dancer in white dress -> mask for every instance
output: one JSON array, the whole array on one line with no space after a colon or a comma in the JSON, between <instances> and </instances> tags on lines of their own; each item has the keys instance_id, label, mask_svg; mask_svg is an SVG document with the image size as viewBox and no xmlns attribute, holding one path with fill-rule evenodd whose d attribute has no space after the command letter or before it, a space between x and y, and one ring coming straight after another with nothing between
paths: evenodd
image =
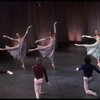
<instances>
[{"instance_id":1,"label":"dancer in white dress","mask_svg":"<svg viewBox=\"0 0 100 100\"><path fill-rule=\"evenodd\" d=\"M25 70L24 60L25 58L27 49L26 44L26 38L25 38L28 33L28 32L31 27L31 24L27 29L25 34L22 38L19 33L16 33L17 39L12 38L6 35L3 35L4 38L8 38L8 39L16 41L18 44L17 46L9 47L10 46L5 46L5 48L0 48L0 50L7 50L11 55L11 57L12 55L14 59L16 59L20 60L22 64L22 68Z\"/></svg>"},{"instance_id":2,"label":"dancer in white dress","mask_svg":"<svg viewBox=\"0 0 100 100\"><path fill-rule=\"evenodd\" d=\"M95 30L95 32L96 36L92 36L84 35L82 37L92 38L96 39L96 42L92 44L74 44L77 46L82 46L86 47L87 51L87 55L91 55L97 59L97 62L100 69L100 34L98 30Z\"/></svg>"},{"instance_id":3,"label":"dancer in white dress","mask_svg":"<svg viewBox=\"0 0 100 100\"><path fill-rule=\"evenodd\" d=\"M47 57L51 60L53 69L55 69L54 58L54 54L56 41L56 26L57 22L55 22L54 25L54 34L51 30L50 33L49 31L50 37L45 38L35 41L38 42L45 40L50 39L50 43L48 45L44 46L38 45L37 48L33 49L29 49L28 51L32 51L39 50L39 51L43 58L46 57Z\"/></svg>"}]
</instances>

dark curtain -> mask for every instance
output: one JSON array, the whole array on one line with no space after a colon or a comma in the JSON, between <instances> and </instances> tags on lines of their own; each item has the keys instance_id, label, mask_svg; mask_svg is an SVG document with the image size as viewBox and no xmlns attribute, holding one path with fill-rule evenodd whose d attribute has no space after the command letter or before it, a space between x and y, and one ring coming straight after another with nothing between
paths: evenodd
<instances>
[{"instance_id":1,"label":"dark curtain","mask_svg":"<svg viewBox=\"0 0 100 100\"><path fill-rule=\"evenodd\" d=\"M100 31L100 2L90 1L38 1L5 1L1 1L0 4L0 47L4 47L6 45L12 46L14 42L2 37L3 33L7 35L15 38L17 32L21 34L22 37L25 34L26 30L29 25L32 25L32 27L29 31L28 35L27 36L27 44L29 48L33 48L36 47L35 40L43 38L49 36L48 32L50 31L48 30L53 30L53 24L56 20L58 22L57 25L57 45L60 43L70 43L71 41L75 42L80 41L80 43L83 39L80 37L84 34L91 35L95 35L94 32L95 29L99 29ZM40 43L44 45L45 45L49 43L49 41L46 42L44 41Z\"/></svg>"}]
</instances>

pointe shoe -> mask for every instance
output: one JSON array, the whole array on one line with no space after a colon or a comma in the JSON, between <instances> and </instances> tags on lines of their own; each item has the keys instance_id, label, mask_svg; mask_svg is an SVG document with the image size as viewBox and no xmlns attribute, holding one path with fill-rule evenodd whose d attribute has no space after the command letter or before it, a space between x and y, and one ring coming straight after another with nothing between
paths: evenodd
<instances>
[{"instance_id":1,"label":"pointe shoe","mask_svg":"<svg viewBox=\"0 0 100 100\"><path fill-rule=\"evenodd\" d=\"M55 65L53 63L52 65L53 69L55 69Z\"/></svg>"},{"instance_id":2,"label":"pointe shoe","mask_svg":"<svg viewBox=\"0 0 100 100\"><path fill-rule=\"evenodd\" d=\"M0 50L6 50L4 48L0 48Z\"/></svg>"},{"instance_id":3,"label":"pointe shoe","mask_svg":"<svg viewBox=\"0 0 100 100\"><path fill-rule=\"evenodd\" d=\"M97 96L96 92L95 91L94 96Z\"/></svg>"},{"instance_id":4,"label":"pointe shoe","mask_svg":"<svg viewBox=\"0 0 100 100\"><path fill-rule=\"evenodd\" d=\"M31 51L29 52L34 51L34 49L30 49L27 51Z\"/></svg>"},{"instance_id":5,"label":"pointe shoe","mask_svg":"<svg viewBox=\"0 0 100 100\"><path fill-rule=\"evenodd\" d=\"M79 44L75 44L75 46L81 46Z\"/></svg>"},{"instance_id":6,"label":"pointe shoe","mask_svg":"<svg viewBox=\"0 0 100 100\"><path fill-rule=\"evenodd\" d=\"M8 70L7 69L7 73L11 75L13 75L13 72L12 72Z\"/></svg>"},{"instance_id":7,"label":"pointe shoe","mask_svg":"<svg viewBox=\"0 0 100 100\"><path fill-rule=\"evenodd\" d=\"M22 66L22 67L25 71L25 66L23 65Z\"/></svg>"},{"instance_id":8,"label":"pointe shoe","mask_svg":"<svg viewBox=\"0 0 100 100\"><path fill-rule=\"evenodd\" d=\"M100 63L98 63L99 68L100 70Z\"/></svg>"}]
</instances>

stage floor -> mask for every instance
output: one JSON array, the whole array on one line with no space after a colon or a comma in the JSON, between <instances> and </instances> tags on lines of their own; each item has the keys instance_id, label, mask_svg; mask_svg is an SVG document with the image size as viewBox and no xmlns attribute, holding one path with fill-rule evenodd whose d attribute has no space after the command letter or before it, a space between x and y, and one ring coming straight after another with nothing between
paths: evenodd
<instances>
[{"instance_id":1,"label":"stage floor","mask_svg":"<svg viewBox=\"0 0 100 100\"><path fill-rule=\"evenodd\" d=\"M98 96L96 97L89 95L85 94L83 86L83 75L82 71L78 72L75 71L76 67L78 67L82 64L84 63L84 59L86 55L86 49L83 47L79 47L71 46L66 48L58 50L55 51L55 60L56 70L53 70L52 66L51 68L51 63L49 59L43 59L43 61L42 65L43 65L46 67L48 75L48 78L52 85L50 86L47 85L46 82L44 82L43 87L43 91L47 93L45 95L41 95L41 99L100 99L100 76L98 73L94 72L94 79L92 83L90 84L90 88L94 91L96 91ZM7 58L6 56L1 59L0 64L0 70L9 70L13 71L14 74L12 76L7 74L0 74L0 99L35 99L34 87L34 83L33 79L34 77L32 67L35 63L35 58L40 55L38 51L34 51L34 52L28 54L25 59L26 70L24 71L21 66L21 63L15 60L8 54L9 57ZM91 56L92 64L96 65L96 59Z\"/></svg>"}]
</instances>

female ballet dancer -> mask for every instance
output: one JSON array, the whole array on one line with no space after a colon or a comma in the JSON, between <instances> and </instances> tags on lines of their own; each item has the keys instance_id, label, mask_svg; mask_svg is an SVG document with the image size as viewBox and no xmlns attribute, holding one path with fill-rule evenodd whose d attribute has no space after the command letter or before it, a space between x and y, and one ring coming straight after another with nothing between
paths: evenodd
<instances>
[{"instance_id":1,"label":"female ballet dancer","mask_svg":"<svg viewBox=\"0 0 100 100\"><path fill-rule=\"evenodd\" d=\"M84 60L85 64L83 64L79 67L76 68L76 71L80 71L83 70L83 74L84 74L83 78L84 84L84 89L86 94L90 94L96 96L97 96L96 92L93 92L93 91L89 89L89 83L93 81L93 72L94 70L98 73L100 74L100 70L94 65L91 64L91 60L89 56L86 56Z\"/></svg>"},{"instance_id":2,"label":"female ballet dancer","mask_svg":"<svg viewBox=\"0 0 100 100\"><path fill-rule=\"evenodd\" d=\"M46 38L45 38L35 41L36 43L44 40L50 39L50 43L48 45L44 46L38 45L37 48L33 49L29 49L28 51L32 51L39 50L39 51L43 58L46 57L47 57L51 60L53 69L55 69L54 58L54 54L56 41L56 26L57 22L55 22L53 26L54 26L54 33L51 31L49 32L50 36Z\"/></svg>"},{"instance_id":3,"label":"female ballet dancer","mask_svg":"<svg viewBox=\"0 0 100 100\"><path fill-rule=\"evenodd\" d=\"M16 59L20 60L22 64L22 68L25 70L24 60L26 55L27 48L26 47L26 42L25 38L28 33L29 29L33 26L30 25L30 27L29 25L24 36L22 38L19 33L16 33L16 35L17 39L9 37L10 36L4 35L3 36L4 38L8 38L8 39L16 41L18 44L17 46L9 47L10 46L5 46L5 48L0 48L0 50L6 50L12 55L14 59Z\"/></svg>"},{"instance_id":4,"label":"female ballet dancer","mask_svg":"<svg viewBox=\"0 0 100 100\"><path fill-rule=\"evenodd\" d=\"M96 36L92 36L84 35L82 37L92 38L96 39L96 42L92 44L74 44L77 46L82 46L86 47L87 51L87 55L91 55L97 59L97 63L99 64L97 64L99 67L100 69L100 34L98 30L95 30L95 32Z\"/></svg>"}]
</instances>

